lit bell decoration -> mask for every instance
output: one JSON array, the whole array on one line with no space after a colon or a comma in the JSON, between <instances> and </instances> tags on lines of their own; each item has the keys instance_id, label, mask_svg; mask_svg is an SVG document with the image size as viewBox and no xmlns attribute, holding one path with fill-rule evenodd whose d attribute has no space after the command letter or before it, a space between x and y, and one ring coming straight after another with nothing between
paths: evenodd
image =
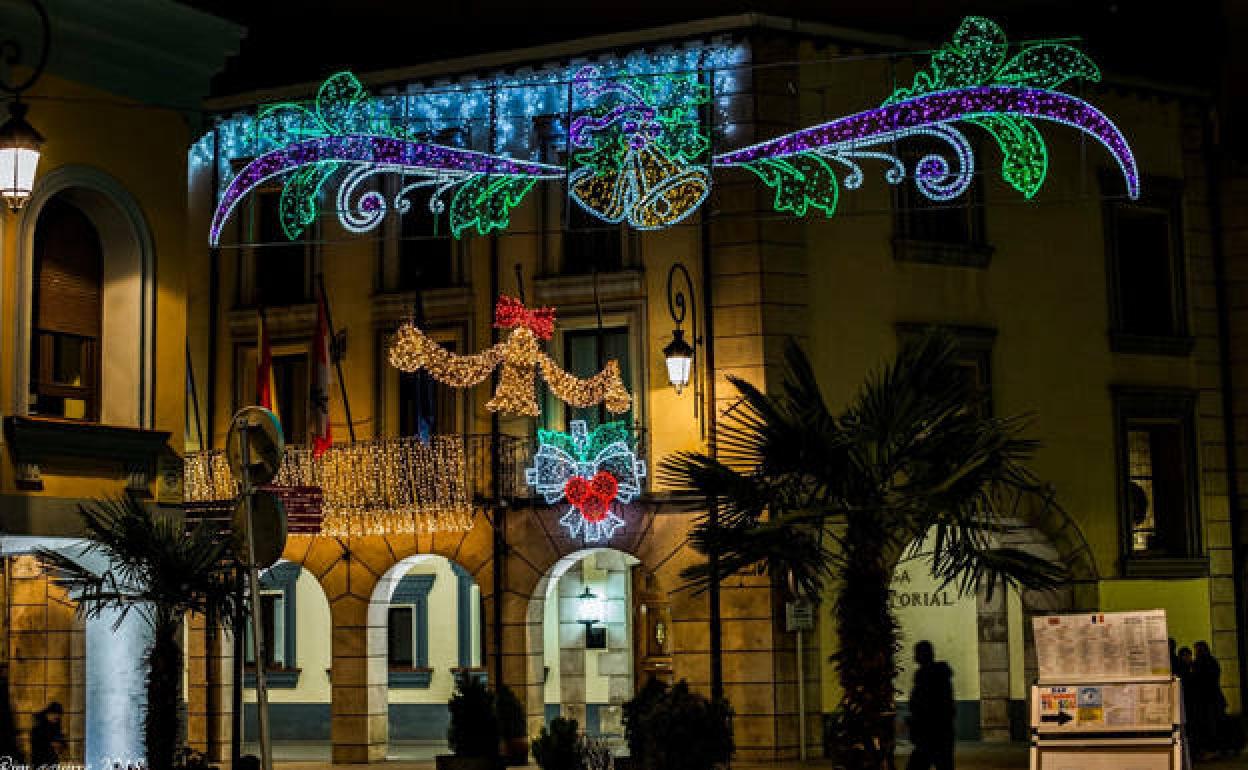
<instances>
[{"instance_id":1,"label":"lit bell decoration","mask_svg":"<svg viewBox=\"0 0 1248 770\"><path fill-rule=\"evenodd\" d=\"M467 388L482 382L501 366L499 383L486 406L490 411L535 417L540 414L536 393L536 378L539 372L554 395L569 405L582 408L602 404L613 414L625 413L631 407L631 396L622 382L618 361L608 360L602 370L589 378L580 378L563 369L541 349L539 341L552 339L556 315L553 308L528 309L519 299L505 295L499 297L495 310L495 327L510 330L507 338L478 354L460 355L452 353L431 339L412 323L404 323L397 331L387 353L391 365L404 372L426 371L438 382L459 388Z\"/></svg>"},{"instance_id":2,"label":"lit bell decoration","mask_svg":"<svg viewBox=\"0 0 1248 770\"><path fill-rule=\"evenodd\" d=\"M586 150L575 157L584 164L569 176L570 194L582 207L611 224L626 221L636 229L659 229L679 222L699 207L710 192L710 178L706 168L692 165L688 156L704 149L696 122L696 103L693 111L694 123L672 119L642 93L644 86L610 80L596 86L597 70L589 66L576 75L576 88L584 97L600 100L595 113L575 119L568 136L571 146ZM694 137L694 141L682 140L676 135L682 131Z\"/></svg>"}]
</instances>

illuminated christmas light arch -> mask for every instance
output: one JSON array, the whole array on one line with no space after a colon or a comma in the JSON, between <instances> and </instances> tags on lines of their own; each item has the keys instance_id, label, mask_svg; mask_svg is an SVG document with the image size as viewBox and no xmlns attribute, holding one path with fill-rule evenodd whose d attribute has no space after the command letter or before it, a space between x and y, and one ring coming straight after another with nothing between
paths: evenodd
<instances>
[{"instance_id":1,"label":"illuminated christmas light arch","mask_svg":"<svg viewBox=\"0 0 1248 770\"><path fill-rule=\"evenodd\" d=\"M413 133L349 73L336 74L324 83L313 106L280 103L258 114L255 129L271 147L231 179L219 201L210 229L210 242L219 243L223 227L241 200L271 179L284 178L280 213L285 233L293 240L318 217L323 188L338 175L337 208L341 224L358 233L376 228L390 210L406 214L416 191L429 191L428 208L447 217L455 238L471 231L483 234L508 227L511 211L540 180L563 180L573 201L603 221L652 230L678 224L699 208L710 192L714 168L745 168L774 190L774 209L802 216L814 209L833 215L842 190L857 190L865 180L864 161L883 163L884 181L895 186L909 181L927 198L944 202L965 193L973 178L975 158L964 129L969 125L991 136L1000 150L1002 178L1029 200L1038 193L1049 173L1048 149L1037 123L1051 123L1076 129L1098 141L1116 161L1131 199L1140 196L1139 171L1128 142L1112 121L1092 104L1057 89L1072 80L1098 81L1101 71L1085 54L1070 45L1048 42L1025 43L1012 56L1002 28L989 19L969 16L908 87L899 88L878 107L712 156L701 112L713 90L700 73L603 75L597 67L583 67L572 80L573 104L581 106L565 131L571 160L567 167L432 142ZM916 137L934 140L946 148L908 164L897 152L898 145ZM362 183L378 174L402 175L405 184L390 198Z\"/></svg>"}]
</instances>

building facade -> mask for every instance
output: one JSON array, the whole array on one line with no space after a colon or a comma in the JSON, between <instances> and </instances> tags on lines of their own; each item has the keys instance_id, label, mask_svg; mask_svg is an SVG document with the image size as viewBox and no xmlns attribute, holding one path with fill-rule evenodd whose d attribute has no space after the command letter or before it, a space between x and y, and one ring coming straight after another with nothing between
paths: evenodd
<instances>
[{"instance_id":1,"label":"building facade","mask_svg":"<svg viewBox=\"0 0 1248 770\"><path fill-rule=\"evenodd\" d=\"M718 170L703 208L674 226L650 231L604 223L573 202L562 184L541 182L507 212L508 227L458 238L452 213L415 194L406 215L393 210L419 179L402 173L342 184L330 178L295 241L286 237L281 179L259 185L224 219L215 248L206 248L217 200L252 159L273 148L258 110L265 104L316 98L315 84L216 100L217 127L191 149L190 232L205 235L189 252L188 343L204 409L204 437L187 451L221 447L234 409L254 401L258 308L264 307L283 424L292 445L304 444L321 276L342 352L342 393L334 382L329 399L334 438L358 440L434 434L453 437L465 451L462 476L473 501L470 528L348 538L294 534L269 578L268 627L281 642L269 656L276 740L321 740L337 762L379 761L402 742L440 740L451 673L474 670L513 688L525 702L532 732L553 714L573 715L592 733L619 735L619 706L652 673L710 689L713 668L708 597L682 589L681 570L700 559L686 540L697 511L666 493L653 472L665 456L704 446L735 397L727 375L774 388L785 342L795 337L813 357L829 404L846 403L866 376L925 326L952 328L964 351L969 377L999 415L1033 414L1031 432L1044 443L1033 469L1052 486L1063 511L1034 518L1022 511L1010 539L1064 564L1071 579L1059 593L962 596L932 584L920 562L898 567L893 601L907 644L928 637L955 668L960 734L989 741L1019 737L1035 662L1028 617L1044 611L1166 609L1177 642L1211 641L1233 711L1240 708L1240 647L1232 443L1228 407L1235 399L1226 293L1236 254L1226 251L1207 96L1106 75L1075 90L1114 121L1133 147L1142 193L1133 200L1107 147L1062 126L1045 125L1044 187L1024 196L999 173L1001 154L982 132L969 142L976 171L961 197L940 203L883 180L884 169L844 170L839 199L779 212L779 192L739 169ZM691 72L710 88L701 115L713 153L735 149L878 105L925 65L924 44L752 15L420 66L359 78L384 116L417 140L568 168L569 98L586 64L639 79ZM546 353L566 370L585 377L615 359L633 400L624 418L649 473L608 539L593 541L561 524L567 504L546 505L525 483L538 429L569 432L575 419L593 427L612 418L602 409L576 409L545 392L535 419L487 411L491 387L441 387L389 364L392 337L407 321L456 354L480 352L507 335L492 324L499 294L558 309ZM742 759L796 756L805 701L805 740L815 752L840 696L829 655L838 647L825 610L804 637L802 666L780 587L761 577L733 577L722 586L722 670ZM221 756L227 746L230 652L226 641L195 628L189 697L192 742ZM683 329L697 344L692 385L679 393L669 385L662 349L672 341L672 279L692 302ZM605 639L588 647L580 600L586 590L600 599ZM935 147L887 147L913 169ZM393 205L356 204L372 193Z\"/></svg>"}]
</instances>

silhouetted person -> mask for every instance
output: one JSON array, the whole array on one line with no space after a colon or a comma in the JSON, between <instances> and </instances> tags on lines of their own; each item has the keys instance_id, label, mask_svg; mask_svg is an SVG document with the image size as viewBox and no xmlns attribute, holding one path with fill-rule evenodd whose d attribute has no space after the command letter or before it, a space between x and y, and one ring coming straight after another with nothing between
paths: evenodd
<instances>
[{"instance_id":1,"label":"silhouetted person","mask_svg":"<svg viewBox=\"0 0 1248 770\"><path fill-rule=\"evenodd\" d=\"M1221 670L1207 643L1199 640L1193 645L1194 653L1188 678L1190 697L1185 697L1185 704L1189 707L1188 722L1193 754L1198 757L1205 757L1218 749L1218 726L1225 712L1227 704L1220 685Z\"/></svg>"},{"instance_id":2,"label":"silhouetted person","mask_svg":"<svg viewBox=\"0 0 1248 770\"><path fill-rule=\"evenodd\" d=\"M1177 651L1177 641L1173 638L1169 638L1168 641L1169 653L1172 675L1178 676L1179 672L1179 663Z\"/></svg>"},{"instance_id":3,"label":"silhouetted person","mask_svg":"<svg viewBox=\"0 0 1248 770\"><path fill-rule=\"evenodd\" d=\"M906 770L951 770L954 766L955 708L952 685L952 670L946 663L935 661L934 649L930 641L924 640L915 644L914 657L919 666L914 675L913 688L910 697L910 736L914 747Z\"/></svg>"},{"instance_id":4,"label":"silhouetted person","mask_svg":"<svg viewBox=\"0 0 1248 770\"><path fill-rule=\"evenodd\" d=\"M61 725L63 709L59 702L53 701L43 710L35 714L33 726L31 730L31 767L35 770L46 767L54 767L59 764L60 757L66 750L67 744Z\"/></svg>"}]
</instances>

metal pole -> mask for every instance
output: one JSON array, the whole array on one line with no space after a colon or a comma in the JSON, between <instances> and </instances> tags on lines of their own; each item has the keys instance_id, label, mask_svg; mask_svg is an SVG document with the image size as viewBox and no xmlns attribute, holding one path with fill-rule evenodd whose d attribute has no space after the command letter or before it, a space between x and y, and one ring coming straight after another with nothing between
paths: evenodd
<instances>
[{"instance_id":1,"label":"metal pole","mask_svg":"<svg viewBox=\"0 0 1248 770\"><path fill-rule=\"evenodd\" d=\"M246 619L245 596L245 587L241 565L236 569L238 592L233 637L233 649L231 721L232 726L231 737L231 758L233 767L237 767L242 754L243 724L242 718L243 710L243 698L242 693L244 681L243 673L245 650L244 630Z\"/></svg>"},{"instance_id":2,"label":"metal pole","mask_svg":"<svg viewBox=\"0 0 1248 770\"><path fill-rule=\"evenodd\" d=\"M320 294L320 299L324 304L327 330L330 337L330 351L335 367L350 440L354 444L356 437L341 362L342 355L338 347L337 336L330 311L330 307L324 286L323 273L317 273L317 281Z\"/></svg>"},{"instance_id":3,"label":"metal pole","mask_svg":"<svg viewBox=\"0 0 1248 770\"><path fill-rule=\"evenodd\" d=\"M799 758L801 762L805 762L807 758L805 688L803 631L799 627L796 631L796 651L797 657L796 664L798 691L798 711L799 723L798 727L799 737Z\"/></svg>"},{"instance_id":4,"label":"metal pole","mask_svg":"<svg viewBox=\"0 0 1248 770\"><path fill-rule=\"evenodd\" d=\"M250 480L250 443L247 437L251 429L246 417L240 419L236 427L240 442L242 486L242 501L247 528L248 571L251 600L251 615L255 661L258 728L262 770L272 770L266 673L263 652L266 648L260 613L259 573L255 561L255 545L252 504L253 489Z\"/></svg>"},{"instance_id":5,"label":"metal pole","mask_svg":"<svg viewBox=\"0 0 1248 770\"><path fill-rule=\"evenodd\" d=\"M188 339L186 349L187 382L190 393L191 404L194 414L198 447L201 451L209 448L204 445L204 436L202 423L200 418L199 405L196 383L194 373L194 368Z\"/></svg>"}]
</instances>

